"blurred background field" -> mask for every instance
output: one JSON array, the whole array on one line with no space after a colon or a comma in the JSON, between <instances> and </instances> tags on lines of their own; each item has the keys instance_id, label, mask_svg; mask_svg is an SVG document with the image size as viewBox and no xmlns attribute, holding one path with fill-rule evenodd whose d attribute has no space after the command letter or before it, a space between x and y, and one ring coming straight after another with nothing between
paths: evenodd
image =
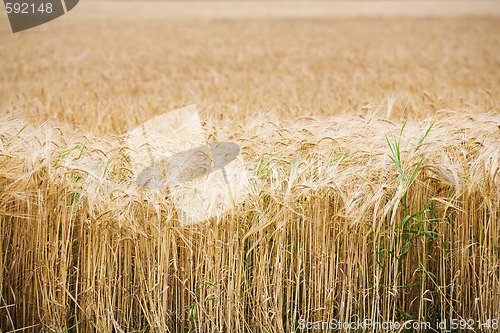
<instances>
[{"instance_id":1,"label":"blurred background field","mask_svg":"<svg viewBox=\"0 0 500 333\"><path fill-rule=\"evenodd\" d=\"M322 2L311 4L311 18L281 19L281 15L267 19L213 18L205 12L219 13L218 6L233 8L256 6L254 2L185 2L96 2L82 3L76 12L34 30L12 35L5 21L0 58L2 71L0 95L3 113L30 114L41 119L61 110L62 119L79 125L82 129L100 132L122 131L138 124L163 111L190 104L203 105L209 114L238 121L264 111L290 118L302 115L331 115L343 112L361 112L363 107L381 103L390 95L395 98L392 115L410 117L427 116L442 108L462 108L489 111L498 106L500 73L499 38L499 20L495 17L439 18L428 13L442 10L440 5L430 6L431 2L405 2L406 5L434 9L410 11L412 18L370 15L363 18L337 18L334 10L324 10L325 17L314 19L314 7L343 7L337 2ZM494 14L498 2L447 2L447 6L474 8L485 6ZM274 3L269 13L302 6L304 2ZM194 13L199 6L200 14L196 20L183 12ZM260 2L260 9L266 13L269 5ZM91 117L83 117L84 113L98 116L97 122ZM385 1L381 6L400 6ZM122 117L132 109L136 111L129 117ZM159 19L164 12L167 18Z\"/></svg>"},{"instance_id":2,"label":"blurred background field","mask_svg":"<svg viewBox=\"0 0 500 333\"><path fill-rule=\"evenodd\" d=\"M458 318L486 321L497 319L500 308L499 236L500 232L500 1L275 1L271 2L249 1L82 1L75 9L57 20L28 31L11 34L5 12L0 13L0 307L0 329L6 332L24 328L34 331L61 332L71 327L71 331L232 332L287 332L296 330L300 319L315 321L371 319L375 321L433 321ZM190 104L197 104L208 141L231 141L239 144L257 185L247 201L226 214L190 228L179 227L174 209L164 193L143 191L131 185L130 158L121 136L154 116ZM82 160L98 161L102 167L98 174L82 165Z\"/></svg>"}]
</instances>

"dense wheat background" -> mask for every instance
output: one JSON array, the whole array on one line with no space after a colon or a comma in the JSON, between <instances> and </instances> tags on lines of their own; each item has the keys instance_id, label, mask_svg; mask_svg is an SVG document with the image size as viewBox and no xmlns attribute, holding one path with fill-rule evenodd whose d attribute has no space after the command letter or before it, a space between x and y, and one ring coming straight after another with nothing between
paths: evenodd
<instances>
[{"instance_id":1,"label":"dense wheat background","mask_svg":"<svg viewBox=\"0 0 500 333\"><path fill-rule=\"evenodd\" d=\"M497 320L500 309L499 235L500 231L500 22L496 2L477 2L475 7L488 11L465 17L467 2L447 6L457 11L435 13L410 1L406 12L385 3L386 11L359 9L365 17L353 17L355 8L320 2L308 16L302 1L282 12L279 3L273 3L273 16L262 3L235 13L236 7L224 11L224 3L146 3L84 2L63 18L29 31L11 35L5 16L1 18L0 56L0 329L5 332L24 329L47 332L289 332L298 329L299 321L357 320L434 322L449 319ZM136 189L130 169L130 155L122 135L152 117L189 104L197 104L209 141L230 141L240 144L242 155L255 174L253 194L227 214L188 228L178 226L176 213L165 192Z\"/></svg>"}]
</instances>

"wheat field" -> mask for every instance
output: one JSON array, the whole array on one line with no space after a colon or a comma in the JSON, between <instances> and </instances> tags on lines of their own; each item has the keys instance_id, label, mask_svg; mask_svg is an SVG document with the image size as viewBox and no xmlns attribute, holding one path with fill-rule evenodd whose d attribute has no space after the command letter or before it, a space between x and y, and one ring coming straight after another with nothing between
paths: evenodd
<instances>
[{"instance_id":1,"label":"wheat field","mask_svg":"<svg viewBox=\"0 0 500 333\"><path fill-rule=\"evenodd\" d=\"M229 10L222 15L205 2L126 4L115 12L114 2L86 2L61 19L29 31L10 34L6 17L0 17L0 251L0 331L6 332L262 332L327 331L326 323L386 322L415 325L431 323L425 330L444 332L436 323L459 320L455 331L497 331L500 317L500 23L496 2L477 2L487 13L469 12L458 5L455 15L430 15L427 9L373 15L333 14L337 7L299 15L260 15L267 9L246 10L239 17ZM192 104L197 106L207 142L226 141L237 143L255 184L244 200L222 214L190 226L182 226L168 192L135 187L131 150L123 135L157 115ZM154 6L167 6L171 11L164 18ZM397 331L401 329L368 327L365 331ZM340 331L359 332L363 329L343 326ZM205 15L197 15L193 6L203 6Z\"/></svg>"}]
</instances>

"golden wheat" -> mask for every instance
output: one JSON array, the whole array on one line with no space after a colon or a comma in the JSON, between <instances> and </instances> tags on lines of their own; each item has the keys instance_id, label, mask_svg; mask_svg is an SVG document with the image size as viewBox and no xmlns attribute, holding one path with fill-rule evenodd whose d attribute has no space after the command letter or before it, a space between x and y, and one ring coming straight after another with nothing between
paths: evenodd
<instances>
[{"instance_id":1,"label":"golden wheat","mask_svg":"<svg viewBox=\"0 0 500 333\"><path fill-rule=\"evenodd\" d=\"M288 332L298 330L300 321L409 321L434 323L450 319L497 320L500 309L499 237L500 233L500 90L499 20L494 18L418 19L355 19L331 20L214 20L162 22L53 22L59 33L0 35L1 101L0 144L0 329L7 332L19 329L48 332L133 332ZM201 104L203 125L210 141L235 141L254 175L251 195L225 214L189 227L182 227L168 193L137 188L131 164L131 152L123 134L155 115L191 103Z\"/></svg>"}]
</instances>

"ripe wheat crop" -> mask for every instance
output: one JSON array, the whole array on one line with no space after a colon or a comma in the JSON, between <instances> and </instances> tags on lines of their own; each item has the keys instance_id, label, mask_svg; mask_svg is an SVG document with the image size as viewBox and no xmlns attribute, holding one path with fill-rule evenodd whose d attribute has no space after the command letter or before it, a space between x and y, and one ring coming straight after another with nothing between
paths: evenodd
<instances>
[{"instance_id":1,"label":"ripe wheat crop","mask_svg":"<svg viewBox=\"0 0 500 333\"><path fill-rule=\"evenodd\" d=\"M369 320L376 322L438 322L455 318L490 324L481 331L495 331L500 311L500 112L500 19L463 17L459 18L211 19L185 21L59 20L35 33L0 34L0 329L4 332L19 330L44 332L299 332L303 323ZM207 142L235 142L252 175L252 188L245 200L224 213L197 224L183 226L167 191L138 188L132 166L132 152L123 135L156 115L193 103L198 105Z\"/></svg>"}]
</instances>

